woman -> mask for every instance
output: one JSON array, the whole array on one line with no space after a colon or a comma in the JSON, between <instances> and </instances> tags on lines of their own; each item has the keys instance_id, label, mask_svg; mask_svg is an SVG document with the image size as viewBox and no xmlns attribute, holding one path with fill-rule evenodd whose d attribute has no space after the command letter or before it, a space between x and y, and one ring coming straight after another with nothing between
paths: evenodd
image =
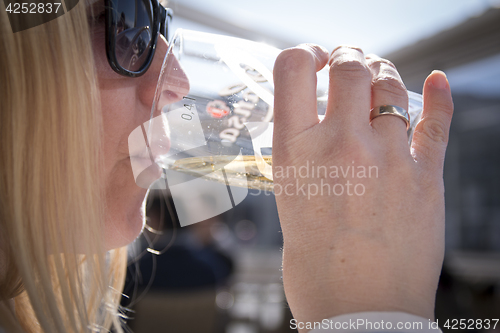
<instances>
[{"instance_id":1,"label":"woman","mask_svg":"<svg viewBox=\"0 0 500 333\"><path fill-rule=\"evenodd\" d=\"M118 58L108 60L105 40L104 3L100 0L91 4L82 1L68 13L48 23L13 34L5 11L1 12L0 73L1 96L0 259L0 326L9 332L57 332L104 331L112 326L122 332L119 305L126 264L126 246L137 237L143 226L142 205L147 192L134 183L126 139L132 130L148 120L159 70L168 43L158 36L150 66L144 66L140 76L129 77L137 68L129 67ZM281 53L275 68L275 166L300 165L306 160L337 165L351 163L380 165L381 178L367 180L365 196L322 197L310 203L298 195L276 197L285 240L283 271L286 295L295 318L302 323L360 311L402 311L432 320L433 300L443 254L444 210L442 168L452 110L449 88L443 73L432 73L424 87L424 116L415 133L411 155L401 120L394 117L376 117L370 126L368 115L372 107L389 104L407 108L406 92L393 65L375 57L365 57L360 50L347 47L336 49L330 57L331 77L330 103L325 121L318 125L315 108L315 73L329 61L329 54L319 46L304 45ZM292 179L288 177L275 177L285 187ZM117 18L116 27L126 29L125 22ZM105 2L124 5L132 1ZM315 179L301 179L306 184ZM166 15L159 6L157 12Z\"/></svg>"},{"instance_id":2,"label":"woman","mask_svg":"<svg viewBox=\"0 0 500 333\"><path fill-rule=\"evenodd\" d=\"M13 329L17 327L10 312L14 303L17 321L27 332L84 332L89 325L120 327L118 305L123 287L126 262L126 246L137 237L143 226L142 205L147 191L135 185L130 166L127 138L133 129L148 120L161 62L167 46L165 39L159 38L155 58L147 73L136 79L120 75L111 69L106 58L103 1L90 6L81 1L72 11L53 21L13 34L4 10L1 15L2 32L1 47L2 122L1 233L2 266L1 273L2 325Z\"/></svg>"}]
</instances>

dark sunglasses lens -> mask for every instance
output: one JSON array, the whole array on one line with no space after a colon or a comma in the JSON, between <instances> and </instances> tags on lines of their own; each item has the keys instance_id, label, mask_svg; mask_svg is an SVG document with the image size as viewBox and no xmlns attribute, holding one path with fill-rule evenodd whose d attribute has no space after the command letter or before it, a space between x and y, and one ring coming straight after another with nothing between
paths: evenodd
<instances>
[{"instance_id":1,"label":"dark sunglasses lens","mask_svg":"<svg viewBox=\"0 0 500 333\"><path fill-rule=\"evenodd\" d=\"M116 25L115 40L115 50L116 58L120 66L127 70L136 72L142 68L149 58L151 51L151 45L153 42L152 30L153 22L153 9L149 0L139 0L135 1L125 0L117 0L114 12Z\"/></svg>"}]
</instances>

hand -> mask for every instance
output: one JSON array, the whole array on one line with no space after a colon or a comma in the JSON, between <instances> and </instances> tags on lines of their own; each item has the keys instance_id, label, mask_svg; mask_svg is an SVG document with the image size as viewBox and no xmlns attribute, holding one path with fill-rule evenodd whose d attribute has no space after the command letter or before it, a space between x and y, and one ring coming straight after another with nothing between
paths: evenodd
<instances>
[{"instance_id":1,"label":"hand","mask_svg":"<svg viewBox=\"0 0 500 333\"><path fill-rule=\"evenodd\" d=\"M435 71L425 81L423 93L424 105L422 119L415 130L411 149L408 144L404 120L394 116L380 116L369 122L370 108L387 104L408 108L407 92L396 69L389 61L373 56L365 56L359 48L338 47L329 58L330 74L329 99L325 119L319 123L316 107L316 72L328 63L328 52L316 45L302 45L282 52L276 61L274 71L275 93L275 123L273 149L273 170L277 205L284 237L283 260L283 281L288 302L296 321L317 321L337 315L365 311L401 311L433 319L435 294L444 254L444 199L443 166L453 108L448 82L444 73Z\"/></svg>"}]
</instances>

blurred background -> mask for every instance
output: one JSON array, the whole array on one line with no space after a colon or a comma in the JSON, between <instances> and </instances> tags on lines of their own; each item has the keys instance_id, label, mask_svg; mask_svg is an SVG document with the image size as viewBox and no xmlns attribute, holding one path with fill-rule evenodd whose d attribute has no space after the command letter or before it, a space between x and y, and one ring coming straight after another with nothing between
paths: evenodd
<instances>
[{"instance_id":1,"label":"blurred background","mask_svg":"<svg viewBox=\"0 0 500 333\"><path fill-rule=\"evenodd\" d=\"M375 53L392 61L397 67L408 89L420 93L425 78L434 68L447 72L454 98L455 111L445 165L446 209L446 254L436 302L436 316L441 327L447 319L500 319L500 1L474 0L423 0L417 1L383 0L376 1L278 0L227 1L223 0L170 0L168 4L174 11L173 29L184 28L240 37L263 42L282 48L290 47L305 42L317 43L331 50L342 43L361 47L366 54ZM290 327L291 315L283 292L280 267L282 241L275 201L271 193L251 192L243 202L231 211L195 225L179 228L175 214L168 213L173 204L167 193L152 192L148 205L148 224L157 230L145 231L130 250L130 263L123 305L133 310L125 313L133 319L128 321L133 332L187 332L242 333L294 332ZM495 330L500 332L500 323Z\"/></svg>"}]
</instances>

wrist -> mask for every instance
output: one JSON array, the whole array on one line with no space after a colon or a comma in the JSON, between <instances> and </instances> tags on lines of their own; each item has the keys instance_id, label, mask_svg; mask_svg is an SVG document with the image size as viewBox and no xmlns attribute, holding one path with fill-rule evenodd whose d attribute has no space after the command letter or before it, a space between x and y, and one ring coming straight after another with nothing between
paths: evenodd
<instances>
[{"instance_id":1,"label":"wrist","mask_svg":"<svg viewBox=\"0 0 500 333\"><path fill-rule=\"evenodd\" d=\"M437 279L423 280L414 275L409 277L402 275L403 270L400 266L386 262L370 256L363 260L356 260L356 258L344 258L344 262L333 254L324 253L323 257L315 256L305 256L300 252L318 253L309 249L301 249L284 244L283 279L286 297L295 319L303 321L320 321L327 318L348 313L370 311L393 311L404 312L434 320L434 311L435 293L437 286Z\"/></svg>"}]
</instances>

